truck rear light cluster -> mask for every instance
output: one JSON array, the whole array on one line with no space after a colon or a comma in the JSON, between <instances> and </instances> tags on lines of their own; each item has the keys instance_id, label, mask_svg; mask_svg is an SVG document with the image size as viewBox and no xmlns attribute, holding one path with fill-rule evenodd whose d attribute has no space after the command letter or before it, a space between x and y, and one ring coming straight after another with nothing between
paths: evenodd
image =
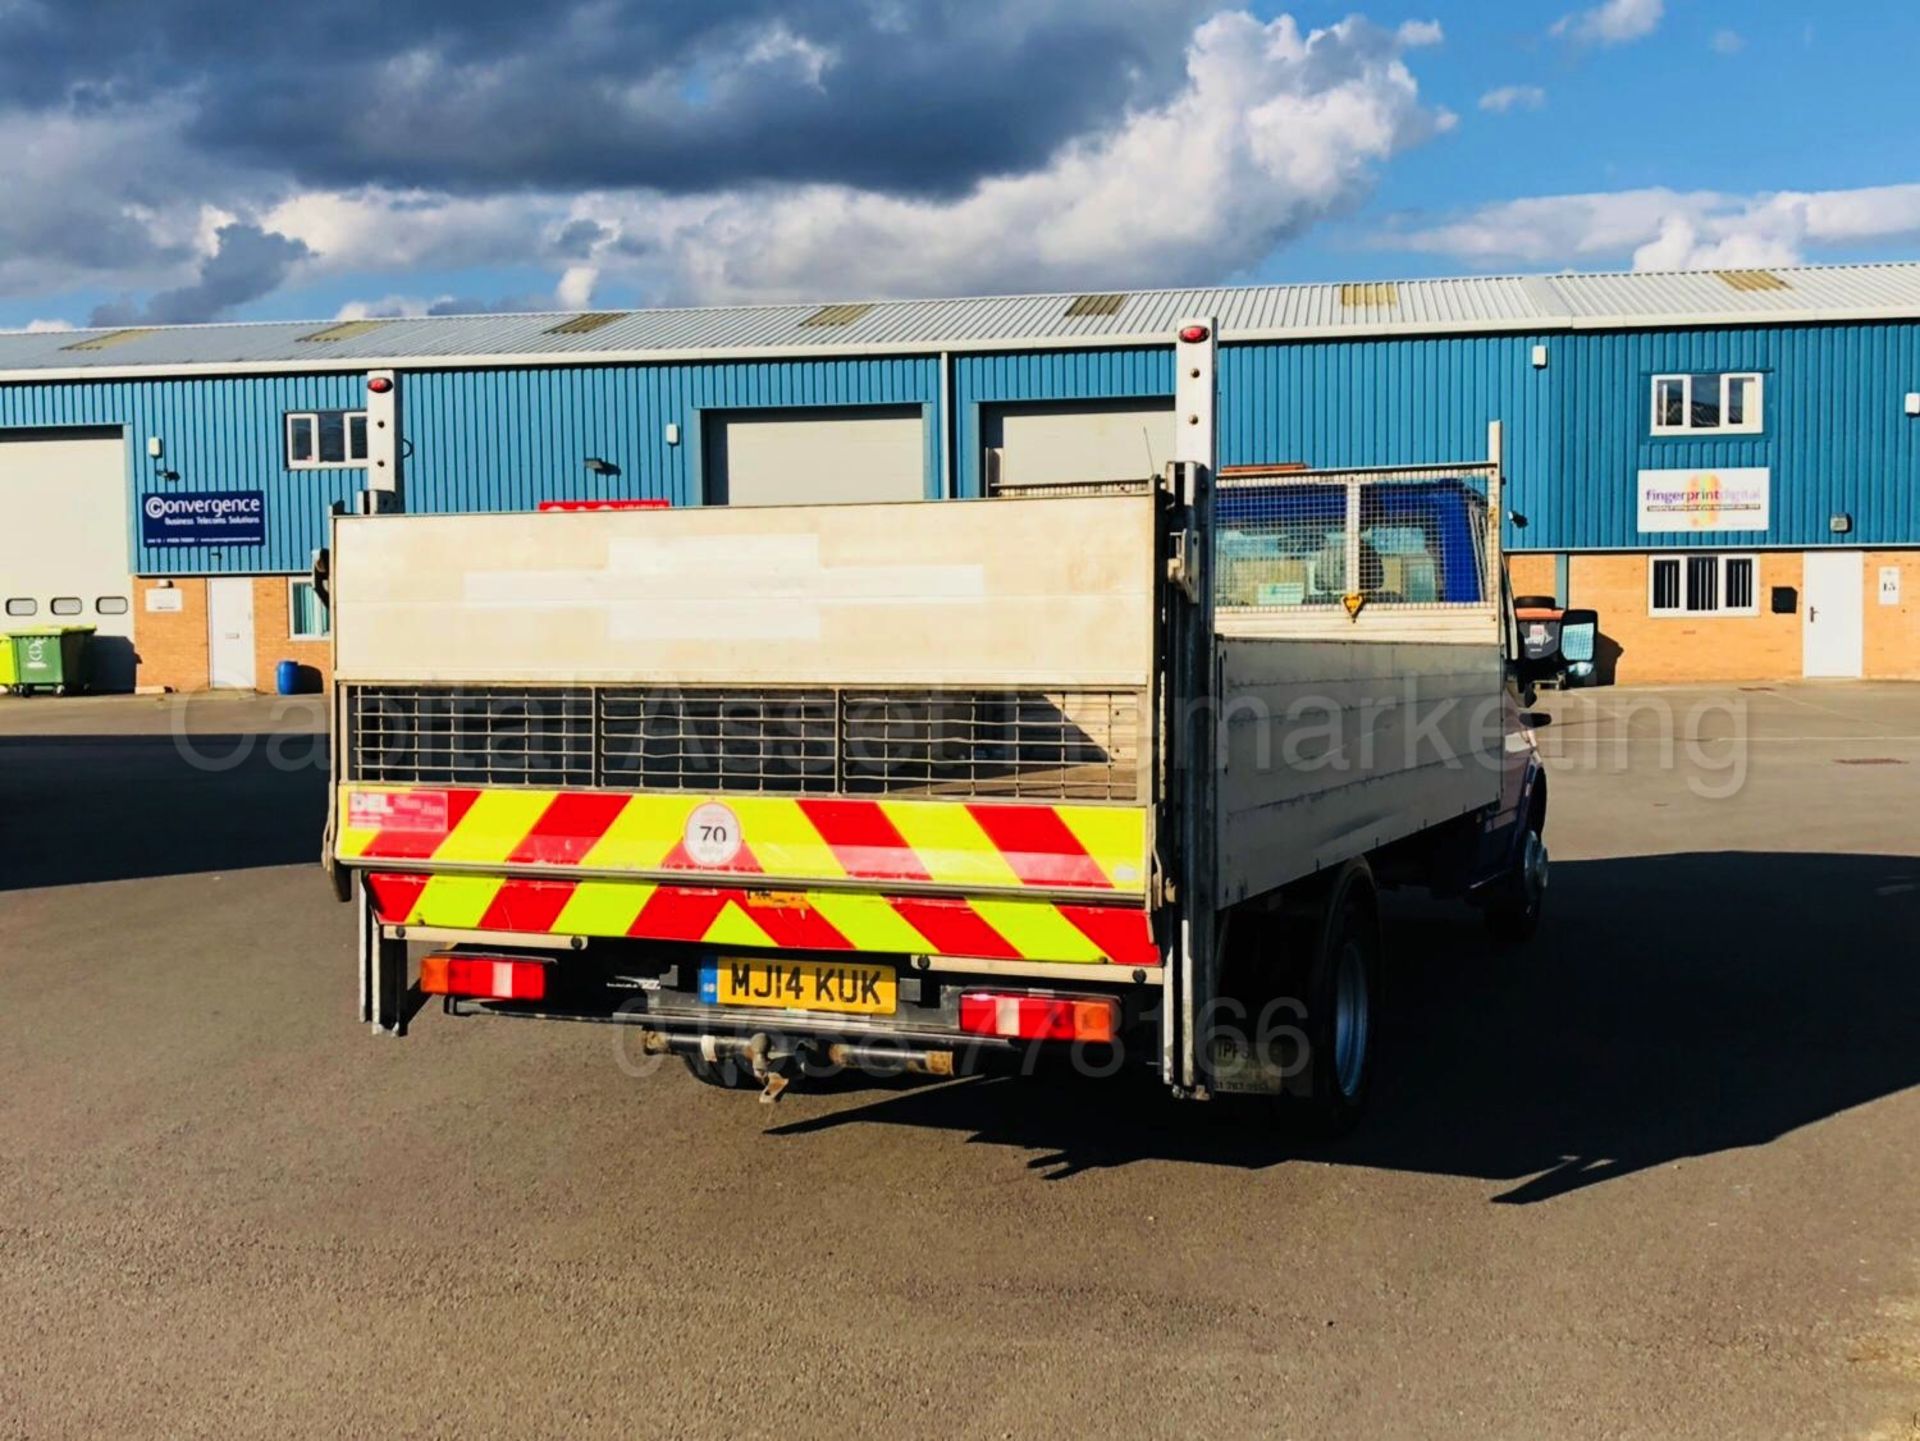
<instances>
[{"instance_id":1,"label":"truck rear light cluster","mask_svg":"<svg viewBox=\"0 0 1920 1441\"><path fill-rule=\"evenodd\" d=\"M548 966L545 962L498 957L433 954L422 959L420 974L421 993L496 1000L540 1000L545 997Z\"/></svg>"},{"instance_id":2,"label":"truck rear light cluster","mask_svg":"<svg viewBox=\"0 0 1920 1441\"><path fill-rule=\"evenodd\" d=\"M1111 1042L1118 1031L1119 1003L1113 998L1069 998L983 992L963 993L960 1002L960 1028L970 1034L1025 1040L1054 1041Z\"/></svg>"}]
</instances>

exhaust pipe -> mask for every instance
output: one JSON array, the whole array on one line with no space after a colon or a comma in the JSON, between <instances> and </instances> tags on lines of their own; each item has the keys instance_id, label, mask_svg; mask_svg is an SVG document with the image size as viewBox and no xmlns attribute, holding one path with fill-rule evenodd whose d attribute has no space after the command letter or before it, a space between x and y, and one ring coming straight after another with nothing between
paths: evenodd
<instances>
[{"instance_id":1,"label":"exhaust pipe","mask_svg":"<svg viewBox=\"0 0 1920 1441\"><path fill-rule=\"evenodd\" d=\"M738 1059L750 1063L756 1076L763 1079L770 1068L779 1067L805 1053L821 1055L832 1065L847 1068L903 1072L938 1077L952 1077L955 1073L955 1053L952 1049L903 1047L854 1042L819 1043L801 1040L790 1049L776 1049L765 1032L746 1036L667 1031L648 1028L641 1031L643 1053L697 1056L707 1060Z\"/></svg>"}]
</instances>

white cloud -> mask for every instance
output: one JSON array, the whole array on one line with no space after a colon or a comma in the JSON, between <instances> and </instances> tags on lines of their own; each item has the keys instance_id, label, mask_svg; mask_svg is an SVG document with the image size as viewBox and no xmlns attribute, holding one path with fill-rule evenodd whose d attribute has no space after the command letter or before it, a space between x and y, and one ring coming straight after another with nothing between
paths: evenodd
<instances>
[{"instance_id":1,"label":"white cloud","mask_svg":"<svg viewBox=\"0 0 1920 1441\"><path fill-rule=\"evenodd\" d=\"M36 318L29 321L25 328L28 333L54 333L70 331L76 328L70 321L57 318Z\"/></svg>"},{"instance_id":2,"label":"white cloud","mask_svg":"<svg viewBox=\"0 0 1920 1441\"><path fill-rule=\"evenodd\" d=\"M565 306L586 305L596 285L617 280L655 298L709 301L800 298L834 294L901 295L1212 281L1246 268L1321 219L1350 210L1367 194L1376 166L1452 125L1454 116L1423 106L1402 54L1409 43L1432 43L1425 25L1410 38L1355 18L1307 34L1288 16L1266 23L1238 11L1217 14L1194 31L1187 53L1187 86L1160 106L1131 112L1114 129L1069 144L1034 172L986 179L954 199L916 199L840 185L761 187L675 197L644 191L472 199L374 190L301 194L267 211L260 224L308 244L322 269L350 271L519 263L572 222L593 221L590 251L568 257L558 297Z\"/></svg>"},{"instance_id":3,"label":"white cloud","mask_svg":"<svg viewBox=\"0 0 1920 1441\"><path fill-rule=\"evenodd\" d=\"M548 217L547 202L515 196L459 198L423 191L366 190L302 192L270 206L260 217L263 227L306 241L325 270L359 269L396 272L425 267L464 268L525 261L537 255L536 233Z\"/></svg>"},{"instance_id":4,"label":"white cloud","mask_svg":"<svg viewBox=\"0 0 1920 1441\"><path fill-rule=\"evenodd\" d=\"M567 310L586 310L592 305L594 291L599 273L597 267L589 265L575 265L565 269L556 287L555 296L559 308Z\"/></svg>"},{"instance_id":5,"label":"white cloud","mask_svg":"<svg viewBox=\"0 0 1920 1441\"><path fill-rule=\"evenodd\" d=\"M1644 38L1657 28L1664 16L1665 0L1604 0L1600 5L1564 16L1550 27L1550 33L1557 37L1604 45L1625 43Z\"/></svg>"},{"instance_id":6,"label":"white cloud","mask_svg":"<svg viewBox=\"0 0 1920 1441\"><path fill-rule=\"evenodd\" d=\"M1742 50L1746 43L1744 37L1730 28L1722 28L1715 31L1710 41L1711 48L1717 53L1724 55L1733 55Z\"/></svg>"},{"instance_id":7,"label":"white cloud","mask_svg":"<svg viewBox=\"0 0 1920 1441\"><path fill-rule=\"evenodd\" d=\"M1797 264L1819 249L1920 243L1920 183L1822 192L1786 191L1747 195L1654 188L1619 192L1526 198L1492 204L1435 225L1395 227L1374 237L1376 247L1439 255L1482 267L1516 265L1534 268L1627 263L1636 269L1747 268Z\"/></svg>"},{"instance_id":8,"label":"white cloud","mask_svg":"<svg viewBox=\"0 0 1920 1441\"><path fill-rule=\"evenodd\" d=\"M196 261L211 253L215 230L195 193L206 172L184 153L177 137L185 113L174 105L161 105L111 114L78 110L43 116L0 106L0 295L27 296L92 287L113 289L174 285L192 274Z\"/></svg>"},{"instance_id":9,"label":"white cloud","mask_svg":"<svg viewBox=\"0 0 1920 1441\"><path fill-rule=\"evenodd\" d=\"M822 89L822 77L839 57L831 46L823 46L798 35L783 21L777 21L760 32L745 51L744 61L747 65L790 71L816 90Z\"/></svg>"},{"instance_id":10,"label":"white cloud","mask_svg":"<svg viewBox=\"0 0 1920 1441\"><path fill-rule=\"evenodd\" d=\"M390 294L373 300L352 300L338 308L333 318L338 321L349 321L380 318L419 318L432 313L435 307L451 301L453 297L446 295L433 297L399 294Z\"/></svg>"},{"instance_id":11,"label":"white cloud","mask_svg":"<svg viewBox=\"0 0 1920 1441\"><path fill-rule=\"evenodd\" d=\"M1503 114L1513 110L1539 110L1546 102L1546 91L1540 86L1527 84L1501 86L1488 91L1481 96L1478 102L1479 108L1484 111Z\"/></svg>"},{"instance_id":12,"label":"white cloud","mask_svg":"<svg viewBox=\"0 0 1920 1441\"><path fill-rule=\"evenodd\" d=\"M1356 16L1319 30L1227 9L1185 32L1184 82L1127 92L1157 97L1100 114L1038 160L992 170L954 194L902 189L887 173L856 181L725 179L702 193L653 182L623 188L469 189L296 181L292 172L206 152L198 114L186 95L95 111L0 112L0 297L103 291L130 314L145 296L192 290L234 229L287 240L282 288L351 281L344 319L523 304L584 308L612 293L660 302L807 298L827 294L891 295L1218 282L1243 272L1310 227L1356 209L1387 162L1457 124L1452 111L1423 102L1408 53L1443 42L1440 23L1416 19L1388 29ZM779 21L741 36L740 65L832 91L853 72L855 57ZM544 270L552 296L450 293L453 272L524 270Z\"/></svg>"}]
</instances>

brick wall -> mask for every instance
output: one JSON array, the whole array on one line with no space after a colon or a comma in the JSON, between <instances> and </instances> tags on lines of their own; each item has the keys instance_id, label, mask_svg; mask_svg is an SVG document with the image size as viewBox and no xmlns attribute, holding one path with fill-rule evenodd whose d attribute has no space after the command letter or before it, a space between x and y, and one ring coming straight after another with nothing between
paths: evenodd
<instances>
[{"instance_id":1,"label":"brick wall","mask_svg":"<svg viewBox=\"0 0 1920 1441\"><path fill-rule=\"evenodd\" d=\"M1518 554L1508 557L1508 569L1512 591L1515 596L1528 595L1552 595L1556 593L1555 557L1550 554Z\"/></svg>"},{"instance_id":2,"label":"brick wall","mask_svg":"<svg viewBox=\"0 0 1920 1441\"><path fill-rule=\"evenodd\" d=\"M1867 552L1865 558L1864 639L1864 675L1874 679L1920 679L1920 550ZM1892 607L1879 604L1879 570L1892 565L1900 570L1900 602Z\"/></svg>"},{"instance_id":3,"label":"brick wall","mask_svg":"<svg viewBox=\"0 0 1920 1441\"><path fill-rule=\"evenodd\" d=\"M134 643L138 664L136 685L143 688L160 687L181 691L206 689L209 671L208 634L205 580L198 578L175 578L169 587L154 579L135 579L134 614ZM179 611L156 612L149 610L148 594L169 589L181 597Z\"/></svg>"},{"instance_id":4,"label":"brick wall","mask_svg":"<svg viewBox=\"0 0 1920 1441\"><path fill-rule=\"evenodd\" d=\"M171 587L162 587L156 579L136 580L134 642L139 662L137 685L180 691L207 690L210 676L206 580L197 578L175 578ZM254 687L264 690L274 689L276 663L287 658L313 668L330 684L330 644L326 641L291 640L288 580L285 576L253 577ZM180 596L179 611L149 612L147 592L169 588Z\"/></svg>"},{"instance_id":5,"label":"brick wall","mask_svg":"<svg viewBox=\"0 0 1920 1441\"><path fill-rule=\"evenodd\" d=\"M1802 589L1801 558L1798 552L1758 552L1760 615L1748 617L1652 617L1648 609L1648 558L1646 554L1575 554L1570 561L1568 604L1599 612L1603 659L1618 646L1613 675L1617 683L1777 680L1801 676L1801 616L1769 613L1770 588L1781 585ZM1872 679L1920 679L1920 550L1866 552L1864 570L1864 675ZM205 580L179 577L171 587L182 597L179 612L148 612L145 594L159 585L149 578L135 581L135 644L139 659L138 684L187 691L207 689L209 668ZM326 685L331 683L329 642L292 640L286 576L254 577L255 686L272 690L278 661L290 658L317 671ZM1554 591L1555 561L1551 554L1517 554L1508 559L1515 594L1550 594ZM1885 607L1878 603L1879 571L1886 565L1901 568L1900 604Z\"/></svg>"},{"instance_id":6,"label":"brick wall","mask_svg":"<svg viewBox=\"0 0 1920 1441\"><path fill-rule=\"evenodd\" d=\"M1647 554L1576 554L1570 559L1569 604L1599 612L1602 663L1617 645L1613 679L1622 684L1786 679L1801 675L1801 621L1798 613L1779 615L1769 613L1770 589L1775 586L1801 587L1801 558L1798 552L1759 552L1756 582L1760 614L1751 616L1655 617L1649 610L1649 558Z\"/></svg>"},{"instance_id":7,"label":"brick wall","mask_svg":"<svg viewBox=\"0 0 1920 1441\"><path fill-rule=\"evenodd\" d=\"M255 577L254 586L254 630L256 665L255 687L265 690L275 689L277 663L282 660L293 660L318 672L324 685L331 684L331 646L328 640L292 640L289 636L291 613L288 576Z\"/></svg>"}]
</instances>

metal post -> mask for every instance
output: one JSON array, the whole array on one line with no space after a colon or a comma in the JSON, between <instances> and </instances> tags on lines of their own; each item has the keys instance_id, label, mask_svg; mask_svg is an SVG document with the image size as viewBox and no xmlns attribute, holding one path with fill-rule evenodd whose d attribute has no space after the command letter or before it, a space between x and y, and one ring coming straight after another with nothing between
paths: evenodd
<instances>
[{"instance_id":1,"label":"metal post","mask_svg":"<svg viewBox=\"0 0 1920 1441\"><path fill-rule=\"evenodd\" d=\"M1503 479L1504 434L1502 421L1494 420L1488 425L1488 459L1489 471L1487 503L1489 520L1485 569L1489 589L1496 592L1503 583L1502 558L1504 551L1504 532L1507 520Z\"/></svg>"},{"instance_id":2,"label":"metal post","mask_svg":"<svg viewBox=\"0 0 1920 1441\"><path fill-rule=\"evenodd\" d=\"M373 499L366 513L383 513L402 509L401 484L402 447L400 435L400 388L397 374L390 370L368 372L366 401L368 454L367 489Z\"/></svg>"},{"instance_id":3,"label":"metal post","mask_svg":"<svg viewBox=\"0 0 1920 1441\"><path fill-rule=\"evenodd\" d=\"M1175 501L1183 514L1179 585L1169 587L1171 693L1167 710L1178 817L1179 864L1175 867L1176 903L1181 919L1163 996L1163 1078L1191 1095L1206 1096L1209 1017L1216 979L1215 859L1216 835L1217 648L1214 640L1213 491L1217 449L1217 337L1214 317L1197 317L1181 322L1176 345L1176 427L1173 472L1180 488Z\"/></svg>"},{"instance_id":4,"label":"metal post","mask_svg":"<svg viewBox=\"0 0 1920 1441\"><path fill-rule=\"evenodd\" d=\"M938 463L940 496L943 500L956 498L953 470L953 394L950 353L943 350L939 357Z\"/></svg>"}]
</instances>

